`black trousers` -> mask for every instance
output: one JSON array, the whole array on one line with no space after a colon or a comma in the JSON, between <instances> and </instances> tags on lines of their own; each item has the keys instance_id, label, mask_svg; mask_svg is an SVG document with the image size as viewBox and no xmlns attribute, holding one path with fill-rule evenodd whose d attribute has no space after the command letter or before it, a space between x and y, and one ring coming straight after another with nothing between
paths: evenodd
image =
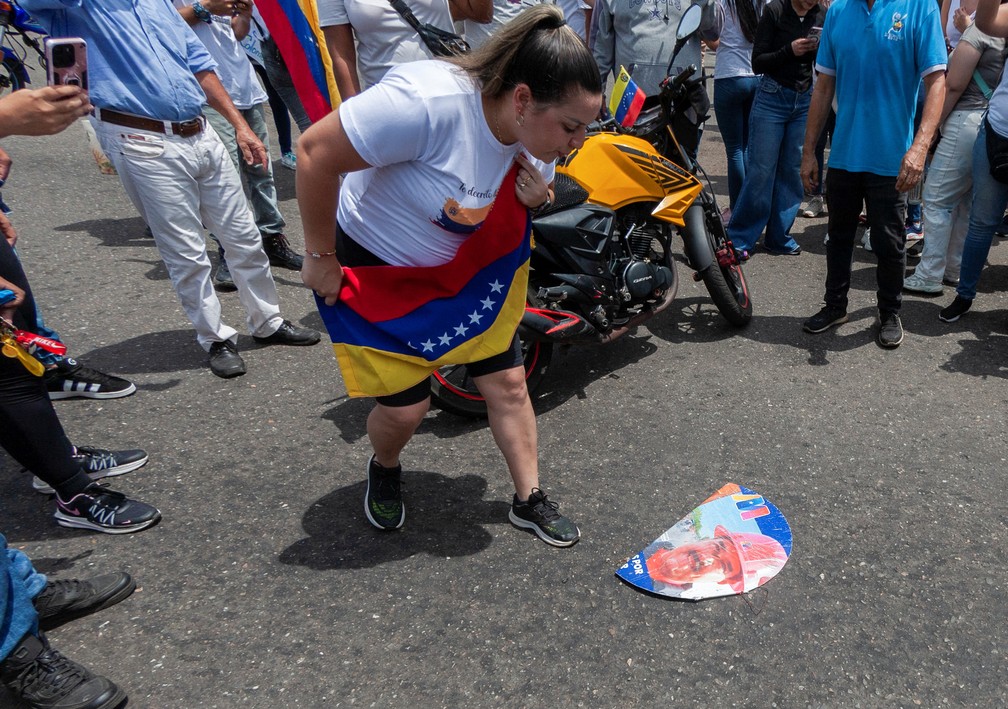
<instances>
[{"instance_id":1,"label":"black trousers","mask_svg":"<svg viewBox=\"0 0 1008 709\"><path fill-rule=\"evenodd\" d=\"M91 481L72 457L73 449L61 425L47 392L43 379L33 375L17 360L0 355L0 446L21 465L46 482L66 499L84 489ZM13 319L15 326L21 329L35 329L35 306L27 278L13 250L5 239L0 238L0 276L26 291L26 297Z\"/></svg>"},{"instance_id":2,"label":"black trousers","mask_svg":"<svg viewBox=\"0 0 1008 709\"><path fill-rule=\"evenodd\" d=\"M898 313L901 306L901 296L906 264L905 239L906 194L895 190L896 178L863 172L854 173L831 167L827 174L826 196L829 213L828 217L827 268L825 301L828 306L847 309L855 236L862 205L866 207L867 221L872 249L878 260L876 271L878 309L881 314Z\"/></svg>"}]
</instances>

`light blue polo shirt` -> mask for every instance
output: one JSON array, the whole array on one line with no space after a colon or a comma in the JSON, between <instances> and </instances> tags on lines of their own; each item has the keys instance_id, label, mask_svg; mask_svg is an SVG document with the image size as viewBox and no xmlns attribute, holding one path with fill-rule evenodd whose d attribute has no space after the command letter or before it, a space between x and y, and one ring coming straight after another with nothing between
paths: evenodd
<instances>
[{"instance_id":1,"label":"light blue polo shirt","mask_svg":"<svg viewBox=\"0 0 1008 709\"><path fill-rule=\"evenodd\" d=\"M169 0L18 0L20 4L55 37L80 36L87 42L89 93L92 105L160 120L183 121L192 119L200 114L207 97L193 74L214 69L217 65L202 43Z\"/></svg>"},{"instance_id":2,"label":"light blue polo shirt","mask_svg":"<svg viewBox=\"0 0 1008 709\"><path fill-rule=\"evenodd\" d=\"M898 176L902 159L913 140L914 116L920 79L931 72L944 70L948 59L941 28L938 4L933 0L875 0L870 12L866 0L835 0L826 14L815 70L836 78L837 118L829 160L830 166L853 172L868 172L885 176Z\"/></svg>"}]
</instances>

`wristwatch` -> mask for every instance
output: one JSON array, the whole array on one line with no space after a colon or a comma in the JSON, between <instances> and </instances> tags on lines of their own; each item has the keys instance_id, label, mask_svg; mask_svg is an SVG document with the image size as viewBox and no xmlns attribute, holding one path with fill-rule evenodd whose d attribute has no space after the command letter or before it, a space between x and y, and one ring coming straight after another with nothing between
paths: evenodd
<instances>
[{"instance_id":1,"label":"wristwatch","mask_svg":"<svg viewBox=\"0 0 1008 709\"><path fill-rule=\"evenodd\" d=\"M212 15L198 0L192 4L192 8L197 19L207 23L212 23Z\"/></svg>"}]
</instances>

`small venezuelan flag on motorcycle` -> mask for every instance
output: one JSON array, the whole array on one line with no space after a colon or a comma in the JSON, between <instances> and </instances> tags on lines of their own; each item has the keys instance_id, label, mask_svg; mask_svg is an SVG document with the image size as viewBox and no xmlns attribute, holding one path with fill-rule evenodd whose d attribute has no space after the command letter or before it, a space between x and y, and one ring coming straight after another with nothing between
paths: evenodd
<instances>
[{"instance_id":1,"label":"small venezuelan flag on motorcycle","mask_svg":"<svg viewBox=\"0 0 1008 709\"><path fill-rule=\"evenodd\" d=\"M612 91L609 102L609 110L619 124L624 127L629 127L633 125L640 113L645 100L645 93L634 82L625 68L621 66Z\"/></svg>"}]
</instances>

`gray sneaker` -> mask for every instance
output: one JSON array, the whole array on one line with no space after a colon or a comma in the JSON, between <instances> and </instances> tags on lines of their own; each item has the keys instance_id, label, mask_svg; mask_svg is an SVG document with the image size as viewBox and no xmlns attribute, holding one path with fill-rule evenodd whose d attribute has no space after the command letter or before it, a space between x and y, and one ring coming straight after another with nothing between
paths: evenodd
<instances>
[{"instance_id":1,"label":"gray sneaker","mask_svg":"<svg viewBox=\"0 0 1008 709\"><path fill-rule=\"evenodd\" d=\"M904 290L912 292L928 294L939 294L943 292L943 285L941 281L933 281L922 277L916 272L905 278L903 286Z\"/></svg>"},{"instance_id":2,"label":"gray sneaker","mask_svg":"<svg viewBox=\"0 0 1008 709\"><path fill-rule=\"evenodd\" d=\"M884 314L880 314L880 326L877 339L878 346L888 349L892 349L898 347L904 339L904 333L899 315L895 313L888 313Z\"/></svg>"}]
</instances>

